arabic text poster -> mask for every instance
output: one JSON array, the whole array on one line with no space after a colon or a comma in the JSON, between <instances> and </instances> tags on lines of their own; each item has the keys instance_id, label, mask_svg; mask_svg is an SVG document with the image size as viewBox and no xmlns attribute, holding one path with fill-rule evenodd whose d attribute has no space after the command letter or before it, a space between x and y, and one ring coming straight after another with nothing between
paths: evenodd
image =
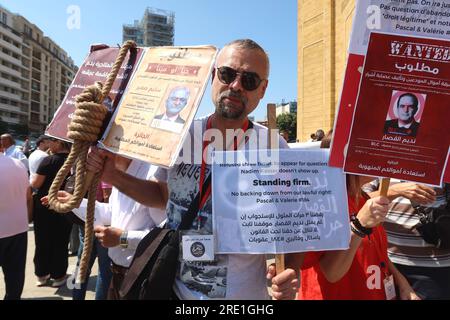
<instances>
[{"instance_id":1,"label":"arabic text poster","mask_svg":"<svg viewBox=\"0 0 450 320\"><path fill-rule=\"evenodd\" d=\"M75 109L76 97L83 92L86 87L93 85L98 81L104 84L119 53L120 48L112 48L100 45L97 49L94 45L92 50L86 58L76 75L54 117L46 130L46 134L64 140L71 141L67 136L69 124L74 115ZM143 52L143 48L135 48L128 53L113 84L109 95L104 99L103 103L108 109L108 114L104 122L107 123L118 104L130 79L132 74L139 62Z\"/></svg>"},{"instance_id":2,"label":"arabic text poster","mask_svg":"<svg viewBox=\"0 0 450 320\"><path fill-rule=\"evenodd\" d=\"M440 186L449 148L450 134L450 41L376 33L372 33L370 39L354 116L344 170L349 173L394 178Z\"/></svg>"},{"instance_id":3,"label":"arabic text poster","mask_svg":"<svg viewBox=\"0 0 450 320\"><path fill-rule=\"evenodd\" d=\"M349 227L349 218L344 174L342 169L328 167L329 150L279 150L279 160L262 160L257 151L215 152L212 176L213 221L217 253L281 253L343 249L348 248L350 232ZM234 154L239 155L235 161L220 161Z\"/></svg>"},{"instance_id":4,"label":"arabic text poster","mask_svg":"<svg viewBox=\"0 0 450 320\"><path fill-rule=\"evenodd\" d=\"M340 98L337 107L333 135L332 150L329 162L331 166L343 168L345 155L350 134L350 130L354 113L366 53L371 32L378 32L411 36L448 40L450 35L449 11L450 5L450 0L419 1L415 0L357 0L356 4L348 53L347 66L345 72ZM446 181L450 181L450 164L447 168L447 177Z\"/></svg>"},{"instance_id":5,"label":"arabic text poster","mask_svg":"<svg viewBox=\"0 0 450 320\"><path fill-rule=\"evenodd\" d=\"M103 147L110 151L151 163L160 166L169 167L173 166L200 103L210 75L217 51L214 46L199 46L197 47L159 47L146 49L121 101L101 141Z\"/></svg>"}]
</instances>

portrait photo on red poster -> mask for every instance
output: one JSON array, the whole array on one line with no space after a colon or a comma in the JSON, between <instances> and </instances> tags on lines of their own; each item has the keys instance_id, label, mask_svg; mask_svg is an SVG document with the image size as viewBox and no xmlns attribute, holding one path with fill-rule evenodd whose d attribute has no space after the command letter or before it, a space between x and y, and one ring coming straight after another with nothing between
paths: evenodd
<instances>
[{"instance_id":1,"label":"portrait photo on red poster","mask_svg":"<svg viewBox=\"0 0 450 320\"><path fill-rule=\"evenodd\" d=\"M422 93L406 91L393 90L392 93L384 128L384 134L391 134L415 137L418 133L422 116L426 103L426 99L427 95Z\"/></svg>"}]
</instances>

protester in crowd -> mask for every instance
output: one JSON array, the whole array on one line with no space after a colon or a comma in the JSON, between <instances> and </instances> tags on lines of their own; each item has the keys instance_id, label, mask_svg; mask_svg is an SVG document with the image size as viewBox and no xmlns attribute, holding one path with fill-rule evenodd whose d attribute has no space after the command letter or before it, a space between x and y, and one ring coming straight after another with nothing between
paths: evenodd
<instances>
[{"instance_id":1,"label":"protester in crowd","mask_svg":"<svg viewBox=\"0 0 450 320\"><path fill-rule=\"evenodd\" d=\"M0 137L0 142L4 150L4 154L9 157L12 158L19 160L24 166L27 170L27 172L29 168L28 165L28 160L24 153L22 152L18 146L16 146L14 138L9 134L2 134Z\"/></svg>"},{"instance_id":2,"label":"protester in crowd","mask_svg":"<svg viewBox=\"0 0 450 320\"><path fill-rule=\"evenodd\" d=\"M404 300L419 299L404 276L397 270L387 256L387 241L386 234L382 225L388 210L389 198L379 196L371 199L361 190L362 186L374 178L362 176L347 175L347 184L351 234L349 249L343 250L320 252L308 252L304 259L301 272L301 287L299 291L299 299L306 300L362 300L388 300L396 298L392 291L396 285L399 289L398 298ZM331 131L322 141L321 147L329 148L331 141Z\"/></svg>"},{"instance_id":3,"label":"protester in crowd","mask_svg":"<svg viewBox=\"0 0 450 320\"><path fill-rule=\"evenodd\" d=\"M417 228L421 225L420 218L421 211L427 214L434 208L442 208L450 215L449 205L450 193L450 185L445 183L444 188L432 187L426 185L410 182L392 182L388 190L388 198L392 200L384 226L388 237L388 255L397 268L408 280L418 295L423 299L450 299L450 248L441 248L424 240ZM373 197L379 195L379 180L375 180L365 185L363 189Z\"/></svg>"},{"instance_id":4,"label":"protester in crowd","mask_svg":"<svg viewBox=\"0 0 450 320\"><path fill-rule=\"evenodd\" d=\"M89 276L96 259L98 264L98 270L97 279L95 283L95 300L106 300L108 297L108 289L110 285L112 276L111 265L111 259L108 255L108 249L102 246L98 239L94 238L94 241L92 245L91 257L89 261L86 281L79 286L75 282L72 292L72 296L73 300L84 300L86 297L86 292L89 281ZM80 245L78 249L77 270L79 270L82 255L84 247L84 225L79 227ZM75 281L76 277L76 273L71 276L71 281Z\"/></svg>"},{"instance_id":5,"label":"protester in crowd","mask_svg":"<svg viewBox=\"0 0 450 320\"><path fill-rule=\"evenodd\" d=\"M31 183L32 188L38 189L35 203L34 214L35 250L34 262L35 266L35 273L37 277L37 285L41 286L49 284L52 279L51 286L58 287L65 283L68 264L68 243L72 225L67 218L42 205L39 199L48 194L48 191L57 173L64 163L70 151L70 143L64 141L51 138L49 144L49 149L52 154L42 160Z\"/></svg>"},{"instance_id":6,"label":"protester in crowd","mask_svg":"<svg viewBox=\"0 0 450 320\"><path fill-rule=\"evenodd\" d=\"M284 130L282 130L281 129L280 134L284 139L286 142L290 142L289 135L288 131Z\"/></svg>"},{"instance_id":7,"label":"protester in crowd","mask_svg":"<svg viewBox=\"0 0 450 320\"><path fill-rule=\"evenodd\" d=\"M47 153L49 141L49 137L44 135L41 135L36 141L36 148L30 155L28 159L29 163L30 179L30 184L39 166L43 159L47 157L49 154Z\"/></svg>"},{"instance_id":8,"label":"protester in crowd","mask_svg":"<svg viewBox=\"0 0 450 320\"><path fill-rule=\"evenodd\" d=\"M70 256L78 255L80 244L80 229L84 226L83 222L78 219L74 216L73 212L69 212L66 216L72 224L71 233L70 233L68 249ZM63 189L69 193L73 194L75 186L76 171L76 167L75 165L71 168L70 172L63 183L64 187Z\"/></svg>"},{"instance_id":9,"label":"protester in crowd","mask_svg":"<svg viewBox=\"0 0 450 320\"><path fill-rule=\"evenodd\" d=\"M322 129L318 129L314 135L314 141L322 141L323 137L324 139L325 133Z\"/></svg>"},{"instance_id":10,"label":"protester in crowd","mask_svg":"<svg viewBox=\"0 0 450 320\"><path fill-rule=\"evenodd\" d=\"M112 262L108 254L108 248L102 246L100 242L97 238L94 238L91 254L91 257L88 266L86 281L79 287L75 284L72 293L73 300L84 300L89 280L89 276L96 259L98 263L98 274L95 289L95 300L106 300L112 276L112 272L110 267ZM110 192L104 190L111 189L110 185L102 182L98 185L96 200L100 203L108 203L108 201ZM79 242L77 266L77 271L80 265L82 253L84 248L84 222L79 225L75 224L79 232ZM72 276L72 281L75 280L76 273ZM108 198L104 198L106 194Z\"/></svg>"},{"instance_id":11,"label":"protester in crowd","mask_svg":"<svg viewBox=\"0 0 450 320\"><path fill-rule=\"evenodd\" d=\"M30 141L28 137L25 137L24 142L22 146L22 151L25 155L28 158L30 154L31 149L31 145Z\"/></svg>"},{"instance_id":12,"label":"protester in crowd","mask_svg":"<svg viewBox=\"0 0 450 320\"><path fill-rule=\"evenodd\" d=\"M24 287L27 244L28 221L31 215L32 205L31 189L29 185L27 171L18 160L7 157L0 152L0 171L1 175L0 182L0 263L4 276L6 294L4 300L15 300L20 299Z\"/></svg>"},{"instance_id":13,"label":"protester in crowd","mask_svg":"<svg viewBox=\"0 0 450 320\"><path fill-rule=\"evenodd\" d=\"M96 259L98 264L98 273L96 278L95 291L95 300L106 300L108 295L108 289L110 285L112 277L111 264L111 260L108 254L108 249L102 246L98 239L94 239L92 247L91 256L88 265L88 269L86 281L82 284L72 283L73 286L72 295L73 300L85 300L86 293L89 282L89 276ZM81 261L81 258L84 247L84 225L79 227L79 239L80 245L79 245L76 269L78 272ZM68 281L75 281L77 273L75 272Z\"/></svg>"},{"instance_id":14,"label":"protester in crowd","mask_svg":"<svg viewBox=\"0 0 450 320\"><path fill-rule=\"evenodd\" d=\"M187 209L199 191L200 176L207 176L211 170L209 164L202 165L194 163L194 154L211 154L211 148L202 149L202 144L193 143L193 139L202 139L206 130L213 128L225 138L227 129L253 129L248 131L250 135L255 135L260 139L258 148L267 148L266 139L261 139L261 135L267 138L267 128L250 122L247 117L257 106L263 97L268 84L269 60L264 50L254 41L248 39L234 41L223 48L218 55L212 77L212 98L216 109L213 115L194 121L183 149L183 155L189 154L191 158L167 170L160 168L155 174L156 182L131 178L114 167L114 155L103 150L93 150L88 161L88 168L96 172L103 170L103 180L110 183L129 196L146 205L157 208L165 208L168 216L168 228L176 229L181 220L181 216ZM173 289L177 299L264 299L268 298L266 277L271 280L273 297L277 299L293 299L297 290L296 272L289 268L277 275L272 265L266 273L266 255L234 254L216 254L214 262L185 261L180 257L179 268L183 276L178 275ZM190 233L212 235L212 208L211 197L205 195L197 217L191 225ZM239 148L250 147L247 141L251 139L238 141L224 141L225 148ZM278 144L282 148L287 148L287 142L279 136ZM197 127L202 128L202 132L194 132ZM205 278L210 285L204 284ZM197 149L190 153L192 147Z\"/></svg>"},{"instance_id":15,"label":"protester in crowd","mask_svg":"<svg viewBox=\"0 0 450 320\"><path fill-rule=\"evenodd\" d=\"M81 230L79 225L74 223L73 222L71 232L70 234L68 247L69 255L72 256L78 255L79 250L80 246L80 234Z\"/></svg>"}]
</instances>

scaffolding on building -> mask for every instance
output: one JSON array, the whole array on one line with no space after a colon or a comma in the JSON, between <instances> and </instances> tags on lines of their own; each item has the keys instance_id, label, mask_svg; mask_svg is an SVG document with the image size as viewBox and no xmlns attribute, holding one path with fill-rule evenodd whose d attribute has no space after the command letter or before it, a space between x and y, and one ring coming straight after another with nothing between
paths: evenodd
<instances>
[{"instance_id":1,"label":"scaffolding on building","mask_svg":"<svg viewBox=\"0 0 450 320\"><path fill-rule=\"evenodd\" d=\"M175 12L148 7L145 11L144 15L141 21L135 20L133 24L123 24L123 40L134 40L138 45L147 47L152 46L169 46L174 44Z\"/></svg>"}]
</instances>

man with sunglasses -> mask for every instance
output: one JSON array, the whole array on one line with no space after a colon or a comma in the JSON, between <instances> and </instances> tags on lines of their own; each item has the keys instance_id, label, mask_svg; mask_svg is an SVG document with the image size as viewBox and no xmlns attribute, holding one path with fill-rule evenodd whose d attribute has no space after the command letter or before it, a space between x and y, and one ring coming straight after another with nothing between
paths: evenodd
<instances>
[{"instance_id":1,"label":"man with sunglasses","mask_svg":"<svg viewBox=\"0 0 450 320\"><path fill-rule=\"evenodd\" d=\"M212 76L212 99L215 106L215 112L209 116L194 121L175 166L169 169L159 168L155 174L156 181L148 181L137 179L116 170L113 163L114 155L104 150L93 150L88 160L88 169L96 172L103 170L102 180L112 184L132 198L150 207L165 208L167 215L167 228L176 229L195 198L199 199L199 208L189 230L183 233L180 248L189 243L196 243L196 238L211 239L207 243L211 244L213 214L210 190L205 184L211 168L207 162L213 150L212 145L217 149L230 149L254 148L267 149L267 128L248 120L248 115L255 109L265 93L268 84L269 60L265 51L255 42L248 39L234 41L228 44L219 52ZM287 269L277 275L273 266L266 270L266 255L234 254L216 254L212 251L213 260L206 260L187 254L179 259L179 272L173 288L176 297L183 300L224 299L268 299L267 278L271 281L273 297L277 299L294 299L297 288L297 275L293 269ZM239 130L246 132L242 139L228 139L230 131L235 133ZM278 142L279 148L288 148L286 141L279 136ZM207 139L209 132L221 133L215 136L214 142ZM250 142L254 136L259 143L253 147Z\"/></svg>"}]
</instances>

